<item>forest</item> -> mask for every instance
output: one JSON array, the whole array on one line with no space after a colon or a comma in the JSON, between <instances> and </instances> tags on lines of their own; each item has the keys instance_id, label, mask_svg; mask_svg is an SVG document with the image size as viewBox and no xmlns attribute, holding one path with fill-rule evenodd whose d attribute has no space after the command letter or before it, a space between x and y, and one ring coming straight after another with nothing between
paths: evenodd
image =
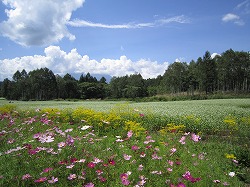
<instances>
[{"instance_id":1,"label":"forest","mask_svg":"<svg viewBox=\"0 0 250 187\"><path fill-rule=\"evenodd\" d=\"M64 76L56 75L46 67L28 72L25 69L21 71L16 71L13 75L11 81L7 78L2 81L0 87L0 96L10 100L41 100L64 99L101 99L140 98L168 94L175 94L184 93L192 96L196 94L213 94L219 92L224 93L228 92L238 94L242 93L246 94L250 94L250 56L249 52L237 51L230 49L212 58L210 52L206 51L203 57L199 57L196 61L186 62L175 62L169 65L164 74L156 77L158 78L145 79L139 74L135 74L117 77L113 77L108 84L104 76L99 81L89 73L81 75L78 80L68 73Z\"/></svg>"}]
</instances>

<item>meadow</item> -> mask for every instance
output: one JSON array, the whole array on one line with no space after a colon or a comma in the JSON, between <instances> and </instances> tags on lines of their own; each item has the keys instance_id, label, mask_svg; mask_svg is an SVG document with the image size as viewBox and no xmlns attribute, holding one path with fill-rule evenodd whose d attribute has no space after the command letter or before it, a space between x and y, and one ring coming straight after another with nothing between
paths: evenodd
<instances>
[{"instance_id":1,"label":"meadow","mask_svg":"<svg viewBox=\"0 0 250 187\"><path fill-rule=\"evenodd\" d=\"M147 102L143 103L114 101L25 101L15 101L10 103L6 100L0 100L0 186L107 186L169 186L173 187L196 186L231 186L242 187L250 185L250 107L250 99L223 99L219 100L180 101L164 102Z\"/></svg>"}]
</instances>

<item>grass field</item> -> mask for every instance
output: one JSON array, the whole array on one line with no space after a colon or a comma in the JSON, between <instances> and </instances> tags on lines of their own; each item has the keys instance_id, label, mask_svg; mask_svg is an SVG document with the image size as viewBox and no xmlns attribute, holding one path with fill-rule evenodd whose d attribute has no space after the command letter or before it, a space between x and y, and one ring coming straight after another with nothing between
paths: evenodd
<instances>
[{"instance_id":1,"label":"grass field","mask_svg":"<svg viewBox=\"0 0 250 187\"><path fill-rule=\"evenodd\" d=\"M140 103L132 102L97 101L79 101L75 102L63 101L30 101L26 102L18 101L11 102L4 100L0 100L0 165L0 186L138 186L219 186L250 186L250 180L250 99L227 99L225 100L209 100L189 101L155 102Z\"/></svg>"}]
</instances>

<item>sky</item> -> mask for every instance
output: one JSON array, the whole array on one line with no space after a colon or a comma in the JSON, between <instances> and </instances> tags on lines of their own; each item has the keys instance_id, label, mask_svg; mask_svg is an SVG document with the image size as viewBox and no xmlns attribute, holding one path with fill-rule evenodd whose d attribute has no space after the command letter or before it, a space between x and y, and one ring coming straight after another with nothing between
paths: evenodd
<instances>
[{"instance_id":1,"label":"sky","mask_svg":"<svg viewBox=\"0 0 250 187\"><path fill-rule=\"evenodd\" d=\"M207 50L213 55L222 53L229 49L237 51L250 51L250 0L122 0L0 0L0 82L6 78L10 79L17 70L21 71L24 69L28 72L40 68L47 67L55 73L63 76L67 73L74 74L85 74L89 72L92 75L122 76L139 73L146 79L163 75L170 63L177 62L189 62L203 56Z\"/></svg>"}]
</instances>

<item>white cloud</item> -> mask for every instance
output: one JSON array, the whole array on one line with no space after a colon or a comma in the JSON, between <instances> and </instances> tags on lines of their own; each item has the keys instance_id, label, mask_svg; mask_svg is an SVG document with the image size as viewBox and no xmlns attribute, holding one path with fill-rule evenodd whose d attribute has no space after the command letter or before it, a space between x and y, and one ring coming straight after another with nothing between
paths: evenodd
<instances>
[{"instance_id":1,"label":"white cloud","mask_svg":"<svg viewBox=\"0 0 250 187\"><path fill-rule=\"evenodd\" d=\"M250 14L250 0L246 0L242 2L237 5L235 9L239 10L243 10L241 11L245 14Z\"/></svg>"},{"instance_id":2,"label":"white cloud","mask_svg":"<svg viewBox=\"0 0 250 187\"><path fill-rule=\"evenodd\" d=\"M233 23L241 26L245 24L243 20L241 20L239 16L235 14L229 13L227 14L222 17L222 21L225 22L233 22Z\"/></svg>"},{"instance_id":3,"label":"white cloud","mask_svg":"<svg viewBox=\"0 0 250 187\"><path fill-rule=\"evenodd\" d=\"M10 39L15 42L24 46L40 45L44 45L54 43L59 41L65 37L71 40L75 40L75 36L70 33L69 32L65 24L70 20L72 12L83 5L84 0L19 0L4 0L3 3L9 8L4 11L7 15L8 19L0 23L0 34Z\"/></svg>"},{"instance_id":4,"label":"white cloud","mask_svg":"<svg viewBox=\"0 0 250 187\"><path fill-rule=\"evenodd\" d=\"M135 29L149 27L155 27L171 23L179 23L181 24L186 23L190 23L190 22L189 18L188 18L183 15L179 15L181 16L177 16L169 18L159 19L152 22L140 23L135 23L117 24L108 24L98 23L94 23L90 21L82 20L77 19L69 21L68 22L67 24L74 27L94 27L98 28L117 29Z\"/></svg>"},{"instance_id":5,"label":"white cloud","mask_svg":"<svg viewBox=\"0 0 250 187\"><path fill-rule=\"evenodd\" d=\"M59 46L50 46L44 49L45 55L26 56L18 58L0 60L0 80L3 80L5 78L11 78L14 73L18 70L21 71L24 69L28 72L38 68L46 67L53 71L55 74L59 74L64 75L67 73L85 73L89 72L92 74L104 74L112 76L122 76L136 73L137 72L141 74L145 78L153 78L159 75L163 75L168 66L168 62L160 63L151 60L141 59L137 61L133 61L129 59L125 56L122 56L118 59L108 59L102 58L99 62L93 59L90 59L88 55L81 56L77 51L77 49L73 49L68 53L62 50L61 50Z\"/></svg>"},{"instance_id":6,"label":"white cloud","mask_svg":"<svg viewBox=\"0 0 250 187\"><path fill-rule=\"evenodd\" d=\"M211 56L212 60L213 59L217 56L222 56L220 54L216 53L212 53Z\"/></svg>"}]
</instances>

